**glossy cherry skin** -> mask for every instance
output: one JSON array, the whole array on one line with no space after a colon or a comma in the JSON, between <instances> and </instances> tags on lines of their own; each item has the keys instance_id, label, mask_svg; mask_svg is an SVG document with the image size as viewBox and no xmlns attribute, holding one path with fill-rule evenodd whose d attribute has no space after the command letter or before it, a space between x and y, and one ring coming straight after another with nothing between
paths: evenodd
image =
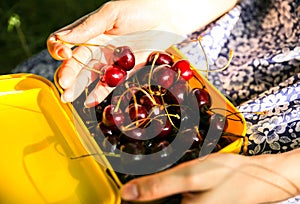
<instances>
[{"instance_id":1,"label":"glossy cherry skin","mask_svg":"<svg viewBox=\"0 0 300 204\"><path fill-rule=\"evenodd\" d=\"M131 49L130 47L126 46L122 46L115 48L113 52L113 60L114 64L118 65L124 69L126 71L128 71L132 69L135 65L135 58L134 54Z\"/></svg>"},{"instance_id":2,"label":"glossy cherry skin","mask_svg":"<svg viewBox=\"0 0 300 204\"><path fill-rule=\"evenodd\" d=\"M149 97L150 96L144 95L140 98L140 100L139 101L141 105L145 107L148 111L153 108L153 106L161 104L161 100L159 96L155 96L154 94L153 99L152 101ZM154 103L155 100L155 105Z\"/></svg>"},{"instance_id":3,"label":"glossy cherry skin","mask_svg":"<svg viewBox=\"0 0 300 204\"><path fill-rule=\"evenodd\" d=\"M153 121L155 130L154 128L153 132L158 133L155 138L156 140L160 140L164 139L169 136L170 132L171 133L173 129L173 127L170 121L168 120L170 119L166 119L164 123L165 124L162 124L156 121Z\"/></svg>"},{"instance_id":4,"label":"glossy cherry skin","mask_svg":"<svg viewBox=\"0 0 300 204\"><path fill-rule=\"evenodd\" d=\"M120 144L119 137L117 136L109 136L105 137L102 143L102 150L107 153L115 153L117 149Z\"/></svg>"},{"instance_id":5,"label":"glossy cherry skin","mask_svg":"<svg viewBox=\"0 0 300 204\"><path fill-rule=\"evenodd\" d=\"M146 133L145 135L146 129L142 128L140 128L136 127L138 128L133 128L127 131L123 131L123 135L121 136L122 138L122 142L135 142L141 140L145 140L146 138Z\"/></svg>"},{"instance_id":6,"label":"glossy cherry skin","mask_svg":"<svg viewBox=\"0 0 300 204\"><path fill-rule=\"evenodd\" d=\"M122 163L123 163L127 165L133 162L139 161L143 159L145 155L146 150L142 143L136 142L127 142L129 143L122 144L120 148L121 152L121 159ZM123 154L123 152L127 153L128 154Z\"/></svg>"},{"instance_id":7,"label":"glossy cherry skin","mask_svg":"<svg viewBox=\"0 0 300 204\"><path fill-rule=\"evenodd\" d=\"M152 64L154 60L156 55L158 55L156 61L155 60L155 65L161 65L165 64L172 65L173 63L173 59L172 55L167 52L163 51L152 51L154 52L150 53L147 59L147 60L146 64L148 65L152 65Z\"/></svg>"},{"instance_id":8,"label":"glossy cherry skin","mask_svg":"<svg viewBox=\"0 0 300 204\"><path fill-rule=\"evenodd\" d=\"M191 79L193 76L193 71L191 69L189 61L184 59L180 59L182 60L178 60L172 65L171 69L172 69L177 72L178 72L181 77L187 81Z\"/></svg>"},{"instance_id":9,"label":"glossy cherry skin","mask_svg":"<svg viewBox=\"0 0 300 204\"><path fill-rule=\"evenodd\" d=\"M177 82L176 83L172 85L169 89L168 93L166 94L164 98L166 103L171 104L182 104L185 99L186 99L188 92L188 87L187 83Z\"/></svg>"},{"instance_id":10,"label":"glossy cherry skin","mask_svg":"<svg viewBox=\"0 0 300 204\"><path fill-rule=\"evenodd\" d=\"M138 123L142 124L144 124L148 121L142 119L147 119L148 115L148 112L146 108L139 104L130 104L126 110L127 114L128 112L129 117L131 120L132 121L141 121Z\"/></svg>"},{"instance_id":11,"label":"glossy cherry skin","mask_svg":"<svg viewBox=\"0 0 300 204\"><path fill-rule=\"evenodd\" d=\"M200 111L203 112L207 110L211 107L212 103L212 101L210 95L207 90L206 90L202 88L194 88L192 92L195 97L196 97Z\"/></svg>"},{"instance_id":12,"label":"glossy cherry skin","mask_svg":"<svg viewBox=\"0 0 300 204\"><path fill-rule=\"evenodd\" d=\"M127 76L127 72L119 66L117 65L110 65L106 70L102 80L104 82L109 86L111 87L115 87L119 84L123 82L126 78Z\"/></svg>"},{"instance_id":13,"label":"glossy cherry skin","mask_svg":"<svg viewBox=\"0 0 300 204\"><path fill-rule=\"evenodd\" d=\"M170 66L161 66L156 68L155 68L153 72L153 81L157 83L156 85L158 85L162 87L163 88L167 89L174 83L176 75L177 75L176 72L175 72L168 67Z\"/></svg>"},{"instance_id":14,"label":"glossy cherry skin","mask_svg":"<svg viewBox=\"0 0 300 204\"><path fill-rule=\"evenodd\" d=\"M157 159L159 160L166 157L170 156L171 153L172 155L173 150L170 145L169 142L164 140L165 141L162 141L158 143L153 144L153 145L151 149L152 153L158 153L154 155L152 155L152 159L156 160Z\"/></svg>"},{"instance_id":15,"label":"glossy cherry skin","mask_svg":"<svg viewBox=\"0 0 300 204\"><path fill-rule=\"evenodd\" d=\"M120 109L115 109L117 108L113 105L109 105L105 107L102 114L103 114L102 119L103 124L107 127L111 127L114 130L119 128L117 127L119 127L125 123L125 117L123 111Z\"/></svg>"}]
</instances>

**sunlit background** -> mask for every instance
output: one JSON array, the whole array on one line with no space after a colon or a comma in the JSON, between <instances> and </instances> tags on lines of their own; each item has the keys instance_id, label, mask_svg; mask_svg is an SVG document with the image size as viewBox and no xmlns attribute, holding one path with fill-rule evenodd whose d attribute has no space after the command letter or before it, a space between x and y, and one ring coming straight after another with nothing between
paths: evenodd
<instances>
[{"instance_id":1,"label":"sunlit background","mask_svg":"<svg viewBox=\"0 0 300 204\"><path fill-rule=\"evenodd\" d=\"M59 28L72 22L78 18L96 9L103 4L107 0L26 0L1 0L0 5L0 74L4 74L7 73L17 65L37 53L46 48L46 40L49 34Z\"/></svg>"}]
</instances>

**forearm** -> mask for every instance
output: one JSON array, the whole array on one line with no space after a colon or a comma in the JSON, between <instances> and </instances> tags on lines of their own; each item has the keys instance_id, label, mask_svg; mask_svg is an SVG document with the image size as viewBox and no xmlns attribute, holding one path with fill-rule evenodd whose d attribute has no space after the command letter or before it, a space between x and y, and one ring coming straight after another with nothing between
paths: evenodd
<instances>
[{"instance_id":1,"label":"forearm","mask_svg":"<svg viewBox=\"0 0 300 204\"><path fill-rule=\"evenodd\" d=\"M181 30L177 31L183 34L187 34L192 32L206 25L215 20L222 15L227 12L235 6L238 0L179 0L176 1L172 0L166 0L169 6L173 13L171 15L173 24Z\"/></svg>"},{"instance_id":2,"label":"forearm","mask_svg":"<svg viewBox=\"0 0 300 204\"><path fill-rule=\"evenodd\" d=\"M300 195L300 153L300 149L295 149L295 150L288 152L280 154L268 155L264 155L256 156L257 162L259 167L260 166L264 168L253 168L254 170L252 173L256 176L262 179L262 185L269 183L264 195L279 200L285 199L293 196ZM259 189L259 184L256 188Z\"/></svg>"}]
</instances>

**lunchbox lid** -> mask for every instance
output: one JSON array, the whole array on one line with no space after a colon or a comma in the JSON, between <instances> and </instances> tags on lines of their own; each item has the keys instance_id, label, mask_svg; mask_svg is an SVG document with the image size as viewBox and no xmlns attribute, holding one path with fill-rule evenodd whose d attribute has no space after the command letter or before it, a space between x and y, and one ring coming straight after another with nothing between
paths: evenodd
<instances>
[{"instance_id":1,"label":"lunchbox lid","mask_svg":"<svg viewBox=\"0 0 300 204\"><path fill-rule=\"evenodd\" d=\"M79 135L78 128L74 127L74 119L70 106L61 102L57 89L50 81L40 76L29 74L13 74L0 76L0 111L1 121L0 125L1 131L0 156L1 157L0 166L0 194L1 202L6 203L96 203L106 204L120 203L120 198L117 186L113 184L113 180L107 175L105 167L100 165L90 156L81 157L79 156L88 154L79 139Z\"/></svg>"}]
</instances>

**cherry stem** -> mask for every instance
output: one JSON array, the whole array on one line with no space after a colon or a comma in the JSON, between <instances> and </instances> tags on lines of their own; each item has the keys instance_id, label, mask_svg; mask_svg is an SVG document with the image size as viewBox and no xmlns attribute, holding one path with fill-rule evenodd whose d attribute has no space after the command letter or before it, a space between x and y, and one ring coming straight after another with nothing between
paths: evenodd
<instances>
[{"instance_id":1,"label":"cherry stem","mask_svg":"<svg viewBox=\"0 0 300 204\"><path fill-rule=\"evenodd\" d=\"M88 154L84 154L79 156L71 157L69 158L73 160L74 159L79 159L92 156L96 156L101 155L113 157L120 157L120 154L111 153L105 152L101 152L103 153L96 153Z\"/></svg>"},{"instance_id":2,"label":"cherry stem","mask_svg":"<svg viewBox=\"0 0 300 204\"><path fill-rule=\"evenodd\" d=\"M151 88L151 82L152 74L155 64L155 63L157 60L159 56L159 53L156 53L155 55L152 63L151 66L148 79L148 85L150 94L153 95L153 92Z\"/></svg>"},{"instance_id":3,"label":"cherry stem","mask_svg":"<svg viewBox=\"0 0 300 204\"><path fill-rule=\"evenodd\" d=\"M175 125L170 117L170 114L168 112L167 108L166 108L163 96L161 96L163 106L167 116L172 126L177 130L179 129L175 126Z\"/></svg>"},{"instance_id":4,"label":"cherry stem","mask_svg":"<svg viewBox=\"0 0 300 204\"><path fill-rule=\"evenodd\" d=\"M59 38L58 35L55 34L55 39L63 44L66 44L76 46L85 46L100 47L104 47L112 49L114 49L114 47L109 45L104 45L89 43L77 43L65 41Z\"/></svg>"},{"instance_id":5,"label":"cherry stem","mask_svg":"<svg viewBox=\"0 0 300 204\"><path fill-rule=\"evenodd\" d=\"M213 70L209 70L208 56L207 55L203 46L201 42L202 40L202 36L200 36L195 40L191 40L194 42L198 42L198 43L201 48L201 49L203 52L205 58L206 68L205 70L199 69L196 70L206 72L206 78L208 78L208 73L213 72L219 72L225 70L230 64L232 60L233 56L233 50L230 50L229 54L229 58L225 66L221 68Z\"/></svg>"},{"instance_id":6,"label":"cherry stem","mask_svg":"<svg viewBox=\"0 0 300 204\"><path fill-rule=\"evenodd\" d=\"M229 110L220 108L212 108L208 110L212 112L213 113L217 113L212 110L221 110L229 112L231 114L226 115L226 118L230 120L237 121L239 121L243 123L242 118L237 114L242 114L242 112L233 112ZM228 116L232 116L233 115L239 118L239 119L228 118L230 117Z\"/></svg>"},{"instance_id":7,"label":"cherry stem","mask_svg":"<svg viewBox=\"0 0 300 204\"><path fill-rule=\"evenodd\" d=\"M143 92L151 101L154 105L158 105L157 104L155 100L147 91L140 87L133 87L129 88L128 85L128 83L125 84L125 85L127 89L121 94L116 106L115 112L117 112L119 108L122 101L122 99L125 95L126 94L130 91L134 99L135 104L137 104L136 96L135 95L132 91L131 89L136 89Z\"/></svg>"},{"instance_id":8,"label":"cherry stem","mask_svg":"<svg viewBox=\"0 0 300 204\"><path fill-rule=\"evenodd\" d=\"M248 137L240 135L239 135L232 133L228 132L224 132L223 131L222 136L228 137L241 138L243 139L243 146L242 150L244 155L247 155L247 153L249 141Z\"/></svg>"},{"instance_id":9,"label":"cherry stem","mask_svg":"<svg viewBox=\"0 0 300 204\"><path fill-rule=\"evenodd\" d=\"M201 70L204 71L206 72L206 78L208 78L209 68L208 58L203 46L201 42L202 38L200 35L197 40L197 41L201 48L204 54L206 66L206 70Z\"/></svg>"},{"instance_id":10,"label":"cherry stem","mask_svg":"<svg viewBox=\"0 0 300 204\"><path fill-rule=\"evenodd\" d=\"M125 126L121 127L122 132L130 131L131 130L135 129L139 127L138 124L140 125L144 125L142 124L146 123L146 125L150 123L151 121L156 120L160 122L161 122L161 120L154 118L142 118L144 119L139 119Z\"/></svg>"},{"instance_id":11,"label":"cherry stem","mask_svg":"<svg viewBox=\"0 0 300 204\"><path fill-rule=\"evenodd\" d=\"M95 72L101 75L104 74L104 73L100 71L88 66L84 63L77 59L76 57L72 56L73 59L82 65L83 65L83 68L88 70L91 71Z\"/></svg>"}]
</instances>

